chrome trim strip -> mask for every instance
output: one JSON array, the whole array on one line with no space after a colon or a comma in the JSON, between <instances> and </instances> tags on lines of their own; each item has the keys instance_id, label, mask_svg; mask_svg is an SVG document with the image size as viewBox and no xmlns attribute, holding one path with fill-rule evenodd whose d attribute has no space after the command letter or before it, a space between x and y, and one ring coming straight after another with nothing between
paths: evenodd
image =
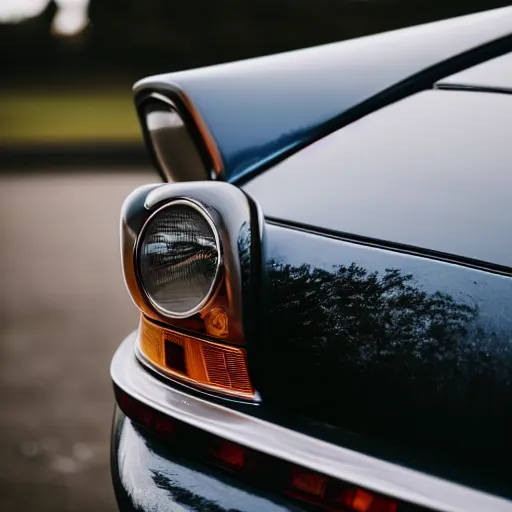
<instances>
[{"instance_id":1,"label":"chrome trim strip","mask_svg":"<svg viewBox=\"0 0 512 512\"><path fill-rule=\"evenodd\" d=\"M146 98L144 99L155 99L164 103L165 103L171 107L175 110L178 111L177 107L174 102L173 102L168 98L164 95L156 92L151 92L153 93L148 94Z\"/></svg>"},{"instance_id":2,"label":"chrome trim strip","mask_svg":"<svg viewBox=\"0 0 512 512\"><path fill-rule=\"evenodd\" d=\"M153 308L162 315L170 319L176 319L187 318L202 310L202 309L211 299L218 287L222 273L223 259L222 247L219 234L216 226L213 220L207 211L199 202L189 199L173 199L168 202L151 213L145 221L139 233L135 242L134 261L133 265L140 288ZM140 274L140 256L141 246L144 234L149 224L153 219L164 211L178 205L187 206L194 210L205 219L214 236L217 253L217 262L214 275L208 291L201 301L192 308L186 311L182 312L169 311L162 307L153 299L144 286ZM148 194L144 205L147 210L151 210L156 205L150 202L151 195Z\"/></svg>"},{"instance_id":3,"label":"chrome trim strip","mask_svg":"<svg viewBox=\"0 0 512 512\"><path fill-rule=\"evenodd\" d=\"M435 84L434 89L440 90L453 91L459 91L476 92L487 93L508 94L512 94L512 87L487 86L483 85L473 85L469 84L467 85L455 83L444 83L440 82L442 83Z\"/></svg>"},{"instance_id":4,"label":"chrome trim strip","mask_svg":"<svg viewBox=\"0 0 512 512\"><path fill-rule=\"evenodd\" d=\"M443 512L512 512L512 502L499 497L475 490L341 447L256 418L171 388L150 375L136 361L133 348L137 336L134 332L123 342L114 355L111 366L111 375L114 383L127 393L152 408L208 432L268 454L354 484L394 497Z\"/></svg>"}]
</instances>

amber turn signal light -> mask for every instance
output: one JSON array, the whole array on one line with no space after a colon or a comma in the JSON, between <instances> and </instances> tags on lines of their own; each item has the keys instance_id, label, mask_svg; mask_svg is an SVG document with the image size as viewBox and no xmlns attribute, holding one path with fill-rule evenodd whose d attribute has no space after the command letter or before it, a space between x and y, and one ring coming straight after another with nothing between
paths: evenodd
<instances>
[{"instance_id":1,"label":"amber turn signal light","mask_svg":"<svg viewBox=\"0 0 512 512\"><path fill-rule=\"evenodd\" d=\"M139 334L139 348L144 360L153 367L167 376L188 384L210 391L246 400L254 400L254 391L249 377L245 351L241 348L220 344L162 327L142 316ZM222 329L224 324L220 313L217 312L213 322L217 329Z\"/></svg>"}]
</instances>

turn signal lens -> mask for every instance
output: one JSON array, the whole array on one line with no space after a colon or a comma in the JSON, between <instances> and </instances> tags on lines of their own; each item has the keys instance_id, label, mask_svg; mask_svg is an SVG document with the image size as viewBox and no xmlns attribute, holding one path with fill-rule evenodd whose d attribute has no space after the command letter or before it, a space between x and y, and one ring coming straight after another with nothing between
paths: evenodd
<instances>
[{"instance_id":1,"label":"turn signal lens","mask_svg":"<svg viewBox=\"0 0 512 512\"><path fill-rule=\"evenodd\" d=\"M361 489L345 489L336 497L336 502L345 505L349 510L357 512L396 512L398 509L398 504L394 501L382 497Z\"/></svg>"},{"instance_id":2,"label":"turn signal lens","mask_svg":"<svg viewBox=\"0 0 512 512\"><path fill-rule=\"evenodd\" d=\"M145 360L152 366L166 375L188 384L197 386L212 391L247 400L254 400L254 391L249 377L245 351L241 348L224 345L201 339L158 326L143 316L141 322L139 333L139 348Z\"/></svg>"},{"instance_id":3,"label":"turn signal lens","mask_svg":"<svg viewBox=\"0 0 512 512\"><path fill-rule=\"evenodd\" d=\"M321 498L324 496L328 481L327 477L309 471L305 471L299 468L293 467L291 473L291 488L302 493L303 493Z\"/></svg>"},{"instance_id":4,"label":"turn signal lens","mask_svg":"<svg viewBox=\"0 0 512 512\"><path fill-rule=\"evenodd\" d=\"M217 442L213 442L209 451L212 461L216 461L219 465L227 467L229 469L236 469L240 470L244 468L246 460L246 449L239 445L222 439L218 439Z\"/></svg>"}]
</instances>

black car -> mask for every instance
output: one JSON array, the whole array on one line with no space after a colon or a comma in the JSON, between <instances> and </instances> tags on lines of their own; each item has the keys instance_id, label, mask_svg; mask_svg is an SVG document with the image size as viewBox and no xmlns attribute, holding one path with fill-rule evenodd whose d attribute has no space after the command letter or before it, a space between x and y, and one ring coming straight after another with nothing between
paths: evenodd
<instances>
[{"instance_id":1,"label":"black car","mask_svg":"<svg viewBox=\"0 0 512 512\"><path fill-rule=\"evenodd\" d=\"M211 512L309 510L373 512L439 511L512 512L512 22L512 8L506 8L319 47L145 79L135 85L136 104L149 153L166 183L139 187L124 202L121 223L121 247L125 279L132 298L141 312L139 328L118 348L110 368L117 402L112 437L112 474L118 505L122 511L197 510Z\"/></svg>"}]
</instances>

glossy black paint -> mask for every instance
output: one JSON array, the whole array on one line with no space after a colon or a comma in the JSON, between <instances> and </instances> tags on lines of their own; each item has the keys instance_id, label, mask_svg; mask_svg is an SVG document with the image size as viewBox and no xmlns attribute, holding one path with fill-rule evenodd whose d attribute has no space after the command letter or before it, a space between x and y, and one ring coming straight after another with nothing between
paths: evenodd
<instances>
[{"instance_id":1,"label":"glossy black paint","mask_svg":"<svg viewBox=\"0 0 512 512\"><path fill-rule=\"evenodd\" d=\"M114 488L120 512L154 512L194 510L200 512L298 512L306 510L296 504L247 485L218 470L203 466L170 448L143 429L136 426L116 407L112 432L111 461Z\"/></svg>"},{"instance_id":2,"label":"glossy black paint","mask_svg":"<svg viewBox=\"0 0 512 512\"><path fill-rule=\"evenodd\" d=\"M380 243L434 253L442 257L463 260L476 265L492 267L503 272L512 272L512 238L508 235L512 213L510 194L512 187L512 146L509 142L509 135L512 131L512 96L501 94L433 90L419 93L371 114L328 136L255 178L243 188L259 202L267 218L282 220Z\"/></svg>"},{"instance_id":3,"label":"glossy black paint","mask_svg":"<svg viewBox=\"0 0 512 512\"><path fill-rule=\"evenodd\" d=\"M510 50L512 28L512 7L492 11L304 50L199 69L150 77L138 82L134 88L138 102L149 93L156 92L168 96L200 132L201 144L210 155L214 171L225 181L235 181L247 176L328 133L376 109L420 90L431 87L440 79Z\"/></svg>"},{"instance_id":4,"label":"glossy black paint","mask_svg":"<svg viewBox=\"0 0 512 512\"><path fill-rule=\"evenodd\" d=\"M466 89L507 93L512 93L512 54L511 52L445 78L436 83L436 87L441 88Z\"/></svg>"},{"instance_id":5,"label":"glossy black paint","mask_svg":"<svg viewBox=\"0 0 512 512\"><path fill-rule=\"evenodd\" d=\"M350 430L362 436L406 451L422 469L426 466L440 475L506 496L512 496L511 441L512 415L512 278L429 259L356 244L272 225L267 228L268 323L254 359L249 363L261 367L256 384L261 393L263 405L305 416L317 421Z\"/></svg>"}]
</instances>

